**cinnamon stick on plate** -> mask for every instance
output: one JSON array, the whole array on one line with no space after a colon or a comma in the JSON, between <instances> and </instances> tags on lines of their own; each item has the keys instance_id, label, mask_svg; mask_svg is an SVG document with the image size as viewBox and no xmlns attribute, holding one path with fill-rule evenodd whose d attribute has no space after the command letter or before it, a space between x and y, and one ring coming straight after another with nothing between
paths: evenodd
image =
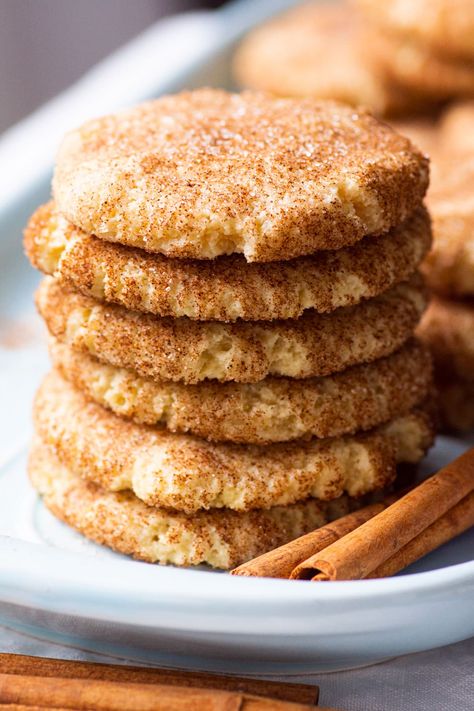
<instances>
[{"instance_id":1,"label":"cinnamon stick on plate","mask_svg":"<svg viewBox=\"0 0 474 711\"><path fill-rule=\"evenodd\" d=\"M388 577L393 575L460 534L474 525L474 492L472 492L437 521L427 528L405 546L401 550L372 572L368 577L373 578Z\"/></svg>"},{"instance_id":2,"label":"cinnamon stick on plate","mask_svg":"<svg viewBox=\"0 0 474 711\"><path fill-rule=\"evenodd\" d=\"M446 514L474 491L474 452L473 448L412 490L383 511L356 529L299 565L292 573L292 578L317 580L352 580L370 577L374 572L380 577L380 569L385 563L385 571L398 570L412 562L415 551L418 558L435 547L435 536L439 536L443 542L455 536L460 526L462 531L472 525L472 512L469 501L441 521ZM415 541L424 532L424 536Z\"/></svg>"},{"instance_id":3,"label":"cinnamon stick on plate","mask_svg":"<svg viewBox=\"0 0 474 711\"><path fill-rule=\"evenodd\" d=\"M381 502L372 504L355 511L324 526L243 564L231 571L231 575L277 578L288 579L297 565L314 554L321 551L381 512L399 498L401 494L393 494L384 498Z\"/></svg>"}]
</instances>

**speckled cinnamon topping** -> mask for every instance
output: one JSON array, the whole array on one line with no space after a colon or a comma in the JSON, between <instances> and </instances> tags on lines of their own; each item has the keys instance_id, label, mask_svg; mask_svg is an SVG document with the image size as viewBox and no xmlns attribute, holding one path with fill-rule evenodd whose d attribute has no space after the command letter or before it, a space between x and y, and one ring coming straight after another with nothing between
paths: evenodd
<instances>
[{"instance_id":1,"label":"speckled cinnamon topping","mask_svg":"<svg viewBox=\"0 0 474 711\"><path fill-rule=\"evenodd\" d=\"M432 384L431 361L428 351L414 340L394 354L367 365L356 366L333 376L301 380L269 377L255 384L205 382L194 386L177 383L158 382L143 378L132 371L104 364L88 355L52 340L50 344L50 354L54 365L66 379L93 401L110 409L117 415L148 425L163 425L173 432L187 432L214 441L261 444L315 436L320 438L350 434L369 429L409 410L427 397Z\"/></svg>"},{"instance_id":2,"label":"speckled cinnamon topping","mask_svg":"<svg viewBox=\"0 0 474 711\"><path fill-rule=\"evenodd\" d=\"M260 263L247 263L240 254L208 260L178 260L107 242L87 235L72 225L49 203L35 212L25 232L25 249L34 266L97 299L119 304L129 309L148 312L163 316L188 317L200 320L267 320L298 317L307 309L314 308L320 312L327 312L377 295L411 275L427 252L431 243L429 218L425 208L420 208L402 225L379 237L366 237L351 248L325 252L284 262Z\"/></svg>"},{"instance_id":3,"label":"speckled cinnamon topping","mask_svg":"<svg viewBox=\"0 0 474 711\"><path fill-rule=\"evenodd\" d=\"M37 306L51 333L59 340L96 357L106 363L135 370L139 375L162 381L167 380L195 383L208 379L223 381L256 382L271 374L297 378L330 374L359 363L368 362L392 353L410 337L425 308L426 296L419 278L416 274L412 279L373 299L326 314L309 311L297 320L226 323L193 321L187 318L175 319L128 311L122 307L104 304L58 284L52 277L46 277L37 293Z\"/></svg>"},{"instance_id":4,"label":"speckled cinnamon topping","mask_svg":"<svg viewBox=\"0 0 474 711\"><path fill-rule=\"evenodd\" d=\"M37 439L31 449L29 464L30 479L51 512L90 539L118 551L148 562L186 566L206 563L217 568L229 569L233 567L348 513L362 504L345 496L330 502L323 502L312 499L288 506L242 513L228 510L202 511L190 516L181 513L147 506L130 492L107 492L90 482L80 478L61 464L53 452Z\"/></svg>"},{"instance_id":5,"label":"speckled cinnamon topping","mask_svg":"<svg viewBox=\"0 0 474 711\"><path fill-rule=\"evenodd\" d=\"M368 234L381 233L402 222L418 207L428 184L428 161L405 139L363 111L327 101L276 99L257 93L229 94L221 90L203 89L162 98L110 116L91 121L66 136L59 152L53 187L59 210L74 224L89 233L105 239L178 257L212 258L221 254L243 253L248 261L273 261L353 244Z\"/></svg>"},{"instance_id":6,"label":"speckled cinnamon topping","mask_svg":"<svg viewBox=\"0 0 474 711\"><path fill-rule=\"evenodd\" d=\"M352 496L359 496L387 485L395 476L397 462L418 462L432 442L433 430L429 410L422 406L368 433L333 439L274 444L263 447L222 443L214 444L186 435L178 435L125 421L85 398L58 374L53 371L45 380L37 395L34 408L34 420L36 431L44 443L51 447L67 468L107 489L116 491L130 489L147 504L171 508L190 513L203 509L223 507L242 511L294 503L310 497L329 500L337 498L346 492Z\"/></svg>"}]
</instances>

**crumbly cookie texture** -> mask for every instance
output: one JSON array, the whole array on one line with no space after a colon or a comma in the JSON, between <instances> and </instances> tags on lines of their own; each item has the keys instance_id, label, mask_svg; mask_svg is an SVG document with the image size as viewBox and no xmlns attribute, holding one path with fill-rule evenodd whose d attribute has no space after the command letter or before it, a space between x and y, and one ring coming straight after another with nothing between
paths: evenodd
<instances>
[{"instance_id":1,"label":"crumbly cookie texture","mask_svg":"<svg viewBox=\"0 0 474 711\"><path fill-rule=\"evenodd\" d=\"M312 499L288 506L242 513L226 510L197 512L190 517L183 513L147 506L130 492L108 492L74 474L61 463L51 450L37 438L31 449L29 463L29 477L51 512L90 539L120 552L148 562L189 566L204 563L217 568L229 569L346 514L362 504L344 496L331 502L323 502Z\"/></svg>"},{"instance_id":2,"label":"crumbly cookie texture","mask_svg":"<svg viewBox=\"0 0 474 711\"><path fill-rule=\"evenodd\" d=\"M125 421L88 400L54 371L45 380L37 395L34 408L35 431L69 469L108 490L132 490L136 496L148 504L192 513L202 509L225 508L241 511L291 504L312 497L324 500L335 499L345 493L356 497L384 487L394 479L398 462L418 462L432 443L433 427L428 410L422 406L366 434L330 439L268 445L264 447L223 443L214 444L186 435L179 435Z\"/></svg>"},{"instance_id":3,"label":"crumbly cookie texture","mask_svg":"<svg viewBox=\"0 0 474 711\"><path fill-rule=\"evenodd\" d=\"M174 319L132 312L118 306L104 304L60 284L50 277L46 277L37 293L37 306L51 334L59 340L96 357L103 362L133 370L142 376L161 381L166 380L196 383L209 378L220 381L257 382L271 374L297 378L332 374L356 364L371 361L394 352L411 336L425 308L427 294L416 274L412 279L373 299L326 314L309 311L298 319L269 322L241 322L230 324L219 322L198 322L186 318Z\"/></svg>"},{"instance_id":4,"label":"crumbly cookie texture","mask_svg":"<svg viewBox=\"0 0 474 711\"><path fill-rule=\"evenodd\" d=\"M416 110L419 104L417 97L384 82L369 66L360 52L358 36L360 19L348 4L312 2L298 6L257 28L246 37L234 55L233 70L239 84L247 88L268 91L277 96L310 97L338 100L356 106L364 105L378 115L408 114Z\"/></svg>"},{"instance_id":5,"label":"crumbly cookie texture","mask_svg":"<svg viewBox=\"0 0 474 711\"><path fill-rule=\"evenodd\" d=\"M84 353L53 340L49 344L52 362L62 375L90 399L118 415L142 424L164 426L172 432L190 433L212 441L228 441L247 444L264 444L312 437L325 438L367 430L408 411L427 397L432 384L431 361L428 350L416 341L411 341L396 353L367 365L356 366L333 376L301 380L269 377L255 384L205 382L197 385L153 381L141 377L132 371L105 364Z\"/></svg>"},{"instance_id":6,"label":"crumbly cookie texture","mask_svg":"<svg viewBox=\"0 0 474 711\"><path fill-rule=\"evenodd\" d=\"M365 13L367 18L386 30L408 37L424 46L430 51L460 59L474 60L474 6L471 0L382 0L355 0L355 4Z\"/></svg>"},{"instance_id":7,"label":"crumbly cookie texture","mask_svg":"<svg viewBox=\"0 0 474 711\"><path fill-rule=\"evenodd\" d=\"M436 370L446 379L458 379L474 382L474 304L472 300L464 301L450 300L436 297L432 300L418 329L420 337L425 341L432 351Z\"/></svg>"},{"instance_id":8,"label":"crumbly cookie texture","mask_svg":"<svg viewBox=\"0 0 474 711\"><path fill-rule=\"evenodd\" d=\"M404 138L365 112L332 102L273 98L267 95L249 92L233 94L218 90L204 89L161 98L114 115L91 121L66 136L59 151L52 190L59 210L74 224L97 237L177 257L210 258L225 254L243 253L248 261L275 261L354 244L366 235L381 233L402 222L419 206L428 184L428 161Z\"/></svg>"},{"instance_id":9,"label":"crumbly cookie texture","mask_svg":"<svg viewBox=\"0 0 474 711\"><path fill-rule=\"evenodd\" d=\"M134 310L163 316L186 317L199 320L267 320L297 318L307 309L326 312L376 296L412 274L428 251L431 243L430 221L425 208L420 208L402 225L379 237L367 237L352 247L281 262L248 264L240 254L205 261L174 259L111 243L87 235L75 227L59 214L53 204L49 203L35 212L25 232L25 248L32 264L47 274L51 274L87 295Z\"/></svg>"}]
</instances>

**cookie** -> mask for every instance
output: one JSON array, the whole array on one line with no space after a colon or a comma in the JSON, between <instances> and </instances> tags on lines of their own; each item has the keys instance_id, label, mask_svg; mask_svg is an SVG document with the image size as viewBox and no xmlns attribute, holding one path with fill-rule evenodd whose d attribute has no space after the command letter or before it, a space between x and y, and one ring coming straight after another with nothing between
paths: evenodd
<instances>
[{"instance_id":1,"label":"cookie","mask_svg":"<svg viewBox=\"0 0 474 711\"><path fill-rule=\"evenodd\" d=\"M437 381L437 388L439 395L440 415L442 428L450 432L461 433L466 433L474 431L474 381L470 381L454 378L443 378L441 374Z\"/></svg>"},{"instance_id":2,"label":"cookie","mask_svg":"<svg viewBox=\"0 0 474 711\"><path fill-rule=\"evenodd\" d=\"M146 504L179 510L189 514L202 509L225 508L241 511L291 504L312 497L327 501L343 495L360 496L388 485L396 475L396 465L401 462L418 462L432 443L433 427L428 410L421 406L368 433L338 438L257 446L222 443L215 444L187 435L179 435L126 421L87 399L54 370L44 381L36 397L34 408L35 430L44 443L53 448L61 461L75 473L111 491L130 490Z\"/></svg>"},{"instance_id":3,"label":"cookie","mask_svg":"<svg viewBox=\"0 0 474 711\"><path fill-rule=\"evenodd\" d=\"M185 318L175 319L128 311L122 307L104 304L60 284L50 277L46 277L37 293L37 306L51 334L60 341L96 357L103 362L133 370L141 376L160 381L169 380L192 384L208 379L220 381L257 382L270 375L301 378L331 374L360 363L368 362L395 352L412 334L426 305L426 294L419 277L415 275L411 280L396 286L384 294L355 306L341 308L329 314L319 314L310 310L298 319L268 322L241 322L230 324L219 322L199 322Z\"/></svg>"},{"instance_id":4,"label":"cookie","mask_svg":"<svg viewBox=\"0 0 474 711\"><path fill-rule=\"evenodd\" d=\"M29 476L48 509L56 516L90 539L120 552L148 562L189 566L204 563L217 568L229 569L348 513L362 504L345 497L329 502L322 502L312 499L296 504L264 510L241 513L228 510L198 512L191 517L179 512L146 506L130 492L108 492L79 477L61 463L52 451L37 439L31 450L29 462Z\"/></svg>"},{"instance_id":5,"label":"cookie","mask_svg":"<svg viewBox=\"0 0 474 711\"><path fill-rule=\"evenodd\" d=\"M449 300L437 297L432 300L426 312L418 329L418 333L431 349L434 359L435 367L439 377L449 380L457 380L474 382L474 304L473 300L463 301Z\"/></svg>"},{"instance_id":6,"label":"cookie","mask_svg":"<svg viewBox=\"0 0 474 711\"><path fill-rule=\"evenodd\" d=\"M460 59L474 60L474 6L471 0L382 0L356 0L356 4L366 17L384 30L407 37L425 47L428 51Z\"/></svg>"},{"instance_id":7,"label":"cookie","mask_svg":"<svg viewBox=\"0 0 474 711\"><path fill-rule=\"evenodd\" d=\"M439 132L439 141L444 152L449 156L457 158L474 155L474 100L472 101L464 101L455 103L446 109L441 118Z\"/></svg>"},{"instance_id":8,"label":"cookie","mask_svg":"<svg viewBox=\"0 0 474 711\"><path fill-rule=\"evenodd\" d=\"M437 157L437 168L428 198L428 202L432 217L434 237L433 246L424 263L423 270L430 286L436 291L444 295L467 296L474 294L474 194L472 188L474 177L474 153L465 155L461 159L454 153L450 155L446 149L446 154Z\"/></svg>"},{"instance_id":9,"label":"cookie","mask_svg":"<svg viewBox=\"0 0 474 711\"><path fill-rule=\"evenodd\" d=\"M204 382L197 385L154 381L140 377L133 371L104 364L90 356L53 340L50 345L50 353L53 364L62 375L90 399L121 416L141 424L166 426L172 432L190 433L212 441L261 444L313 437L324 438L367 430L411 409L428 395L431 384L431 362L428 350L415 341L409 342L394 354L367 365L356 366L333 376L300 380L270 377L254 384Z\"/></svg>"},{"instance_id":10,"label":"cookie","mask_svg":"<svg viewBox=\"0 0 474 711\"><path fill-rule=\"evenodd\" d=\"M88 123L66 135L59 152L52 190L59 210L72 223L96 237L175 257L206 258L241 252L248 261L270 261L290 259L324 249L335 249L353 244L368 234L380 234L401 223L419 206L428 184L428 162L410 143L364 111L333 102L313 100L279 99L256 93L230 94L221 90L203 89L162 98Z\"/></svg>"},{"instance_id":11,"label":"cookie","mask_svg":"<svg viewBox=\"0 0 474 711\"><path fill-rule=\"evenodd\" d=\"M391 115L412 113L418 106L419 102L415 95L410 95L385 82L373 71L360 52L358 35L359 18L346 3L325 3L317 2L300 5L252 31L244 40L236 52L233 63L234 74L239 84L247 88L268 91L277 96L298 97L310 97L339 100L354 106L364 105L377 115Z\"/></svg>"},{"instance_id":12,"label":"cookie","mask_svg":"<svg viewBox=\"0 0 474 711\"><path fill-rule=\"evenodd\" d=\"M382 34L376 30L368 30L365 44L375 71L380 72L386 80L406 89L412 93L417 92L431 102L439 102L454 99L474 97L474 59L468 62L456 60L439 55L432 54L429 50L405 37L393 34Z\"/></svg>"},{"instance_id":13,"label":"cookie","mask_svg":"<svg viewBox=\"0 0 474 711\"><path fill-rule=\"evenodd\" d=\"M65 220L51 203L38 209L31 219L25 233L25 249L33 265L48 274L52 274L84 294L134 310L153 313L161 316L186 317L199 320L267 320L297 318L307 309L325 312L356 303L379 294L412 274L428 250L431 243L430 221L425 208L420 208L402 225L379 237L367 237L352 247L334 251L327 251L289 261L270 263L247 263L241 255L233 255L206 261L174 259L111 243L86 235Z\"/></svg>"}]
</instances>

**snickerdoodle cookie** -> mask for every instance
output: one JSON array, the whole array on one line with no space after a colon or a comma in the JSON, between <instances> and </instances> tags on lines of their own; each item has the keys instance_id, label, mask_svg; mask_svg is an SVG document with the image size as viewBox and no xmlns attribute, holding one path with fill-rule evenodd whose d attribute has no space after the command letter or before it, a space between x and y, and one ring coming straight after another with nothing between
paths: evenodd
<instances>
[{"instance_id":1,"label":"snickerdoodle cookie","mask_svg":"<svg viewBox=\"0 0 474 711\"><path fill-rule=\"evenodd\" d=\"M252 31L243 41L234 58L234 73L238 82L248 88L268 91L277 96L310 97L339 100L355 106L364 105L379 115L409 113L418 107L417 97L384 82L370 67L360 51L358 35L360 19L347 3L310 2L296 7Z\"/></svg>"},{"instance_id":2,"label":"snickerdoodle cookie","mask_svg":"<svg viewBox=\"0 0 474 711\"><path fill-rule=\"evenodd\" d=\"M116 414L141 424L166 426L172 432L186 432L214 441L261 444L312 437L322 438L350 434L369 429L409 410L428 396L432 380L430 356L425 348L412 340L395 353L370 364L357 366L332 376L300 380L270 377L253 384L204 382L197 385L155 381L141 377L133 371L104 364L83 352L53 340L50 344L50 353L53 364L63 376L90 399L111 410Z\"/></svg>"},{"instance_id":3,"label":"snickerdoodle cookie","mask_svg":"<svg viewBox=\"0 0 474 711\"><path fill-rule=\"evenodd\" d=\"M222 381L257 382L270 375L298 378L327 375L360 363L369 362L394 352L411 336L424 310L426 302L425 288L417 274L408 281L401 283L382 295L353 306L344 307L328 314L307 311L298 319L233 323L193 321L185 317L176 319L129 311L119 306L102 303L62 285L49 276L45 278L37 293L37 306L51 334L61 341L90 354L107 363L136 371L140 376L158 380L180 381L191 384L207 379Z\"/></svg>"},{"instance_id":4,"label":"snickerdoodle cookie","mask_svg":"<svg viewBox=\"0 0 474 711\"><path fill-rule=\"evenodd\" d=\"M361 504L344 496L334 501L326 502L310 499L297 504L247 512L238 512L227 510L201 511L189 516L183 513L147 506L130 492L109 492L78 476L62 464L52 450L37 439L30 450L29 469L30 479L52 513L93 541L145 561L187 566L205 563L217 568L229 569L348 513Z\"/></svg>"},{"instance_id":5,"label":"snickerdoodle cookie","mask_svg":"<svg viewBox=\"0 0 474 711\"><path fill-rule=\"evenodd\" d=\"M86 235L62 217L51 203L38 209L31 219L25 233L25 248L33 265L71 285L83 293L100 300L119 304L129 309L157 314L162 316L187 317L199 320L267 320L297 318L307 309L326 312L376 296L412 274L428 251L431 243L430 221L426 209L420 208L402 225L379 237L366 237L354 246L336 251L328 251L288 261L267 263L247 263L240 254L205 261L174 259L110 243Z\"/></svg>"},{"instance_id":6,"label":"snickerdoodle cookie","mask_svg":"<svg viewBox=\"0 0 474 711\"><path fill-rule=\"evenodd\" d=\"M130 490L147 504L175 509L188 513L222 507L240 511L290 504L312 497L324 500L336 499L343 494L359 496L388 485L395 476L397 463L419 461L433 441L433 429L429 408L422 405L369 432L345 437L273 444L265 446L212 443L188 435L176 434L126 421L85 398L83 394L53 370L44 381L37 394L34 409L35 430L44 443L53 448L62 462L75 473L111 491Z\"/></svg>"},{"instance_id":7,"label":"snickerdoodle cookie","mask_svg":"<svg viewBox=\"0 0 474 711\"><path fill-rule=\"evenodd\" d=\"M204 89L161 98L116 114L90 121L66 136L59 151L53 185L54 195L59 211L81 229L100 238L176 257L211 258L224 254L243 253L248 261L275 261L354 244L366 235L382 233L404 221L419 205L428 184L428 161L407 140L367 113L338 103L314 100L279 99L256 93L230 94L220 90Z\"/></svg>"}]
</instances>

